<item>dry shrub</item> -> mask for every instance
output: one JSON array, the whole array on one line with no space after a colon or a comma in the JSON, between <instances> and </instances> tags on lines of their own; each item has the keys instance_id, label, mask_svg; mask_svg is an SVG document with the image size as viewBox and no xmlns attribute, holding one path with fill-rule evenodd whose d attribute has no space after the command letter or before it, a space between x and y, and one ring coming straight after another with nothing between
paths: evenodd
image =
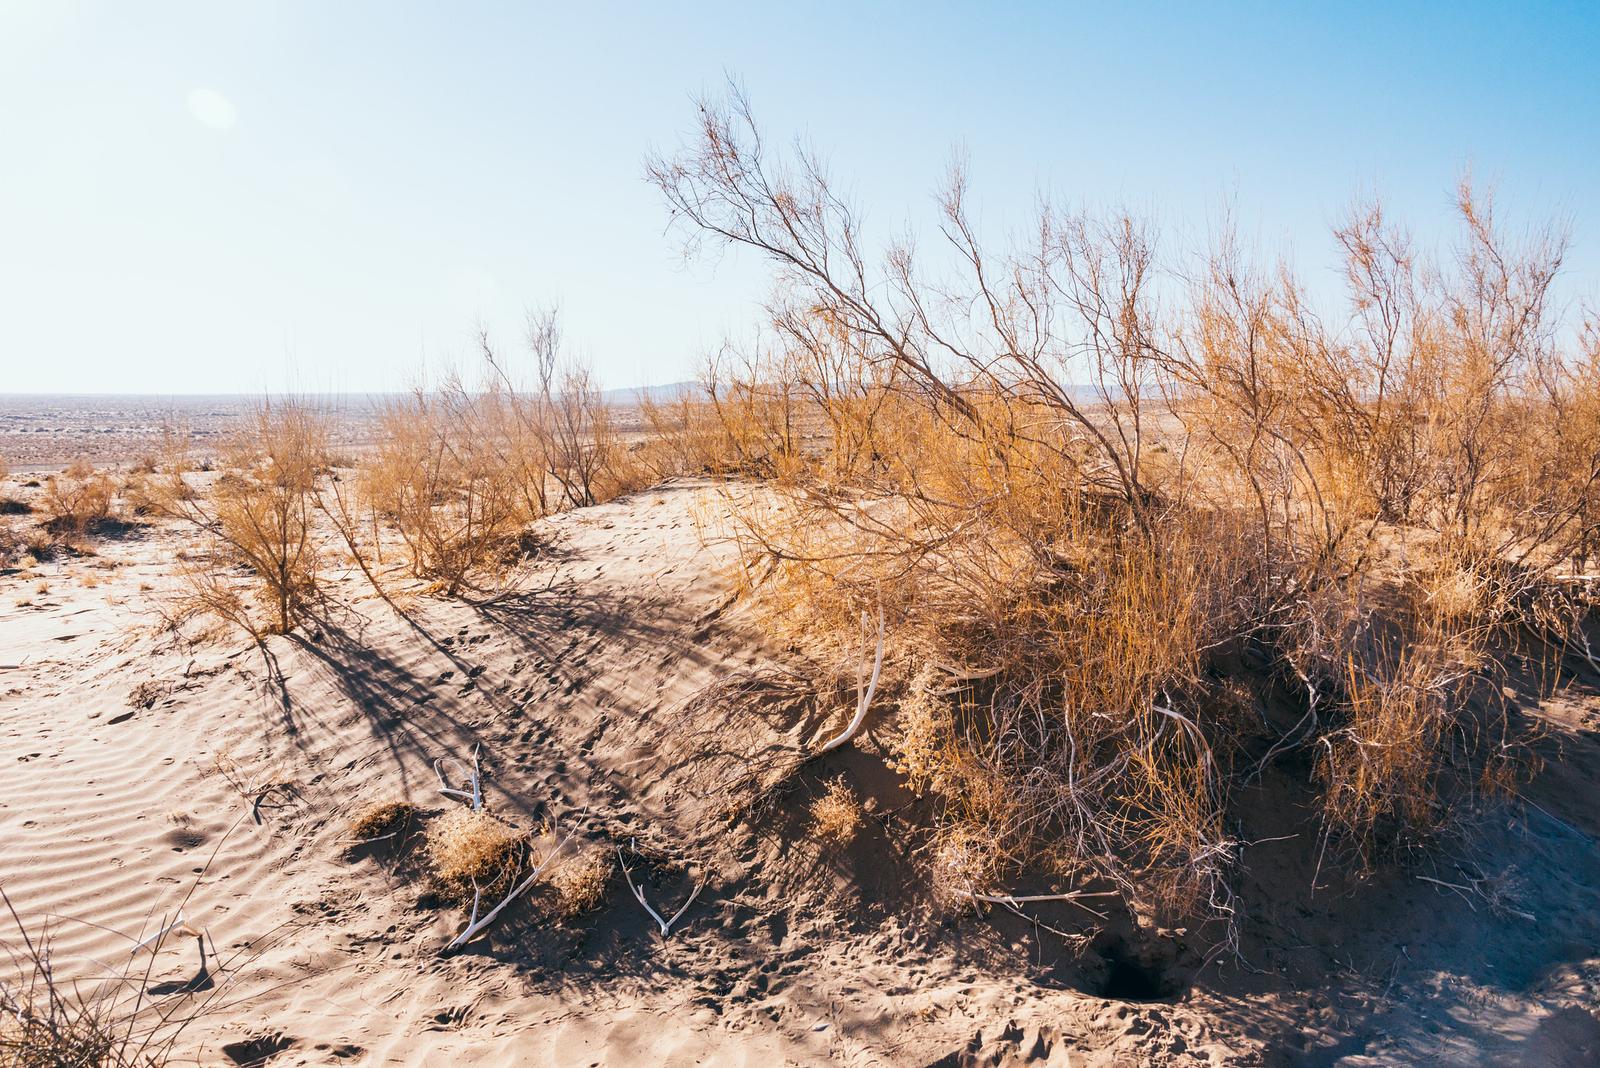
<instances>
[{"instance_id":1,"label":"dry shrub","mask_svg":"<svg viewBox=\"0 0 1600 1068\"><path fill-rule=\"evenodd\" d=\"M0 563L29 568L39 563L58 560L65 556L91 557L96 555L93 548L81 535L70 532L54 532L47 526L18 529L0 527Z\"/></svg>"},{"instance_id":2,"label":"dry shrub","mask_svg":"<svg viewBox=\"0 0 1600 1068\"><path fill-rule=\"evenodd\" d=\"M48 528L56 534L82 534L112 517L116 485L109 476L96 470L88 461L79 460L60 474L50 476L45 483L43 508Z\"/></svg>"},{"instance_id":3,"label":"dry shrub","mask_svg":"<svg viewBox=\"0 0 1600 1068\"><path fill-rule=\"evenodd\" d=\"M238 999L224 1001L241 958L260 951L252 946L215 961L217 978L197 985L182 996L153 995L149 963L125 952L119 964L99 967L93 977L67 979L70 967L52 957L53 927L26 925L2 890L0 897L15 927L15 936L0 939L0 959L5 959L7 971L0 979L0 1063L10 1068L157 1068L175 1061L175 1048L187 1029L224 1005L237 1010ZM173 946L179 935L170 934L154 940L156 951Z\"/></svg>"},{"instance_id":4,"label":"dry shrub","mask_svg":"<svg viewBox=\"0 0 1600 1068\"><path fill-rule=\"evenodd\" d=\"M514 566L540 545L527 526L551 512L596 504L641 487L651 476L650 467L634 457L618 436L611 411L588 369L561 357L559 324L553 311L530 321L529 344L535 357L536 385L523 390L482 335L484 381L470 388L459 376L448 377L438 390L419 389L380 412L381 443L362 468L363 497L372 517L389 521L403 542L415 577L434 580L446 595L503 581Z\"/></svg>"},{"instance_id":5,"label":"dry shrub","mask_svg":"<svg viewBox=\"0 0 1600 1068\"><path fill-rule=\"evenodd\" d=\"M417 823L419 814L415 805L402 801L391 801L372 804L350 822L350 838L362 841L377 839L404 833Z\"/></svg>"},{"instance_id":6,"label":"dry shrub","mask_svg":"<svg viewBox=\"0 0 1600 1068\"><path fill-rule=\"evenodd\" d=\"M606 401L589 366L564 355L559 309L554 307L529 314L525 343L533 362L534 381L524 386L493 350L486 335L480 334L480 347L486 367L493 373L484 394L498 409L509 453L518 465L529 497L538 500L537 514L596 504L642 487L648 473L621 440L611 406Z\"/></svg>"},{"instance_id":7,"label":"dry shrub","mask_svg":"<svg viewBox=\"0 0 1600 1068\"><path fill-rule=\"evenodd\" d=\"M763 252L777 272L769 335L746 357L723 357L706 375L711 405L727 470L763 476L765 486L726 492L743 578L777 629L850 674L860 613L882 611L892 637L883 693L899 703L890 740L912 785L942 799L935 878L968 889L1037 867L1110 880L1139 913L1231 915L1229 797L1237 781L1298 746L1315 747L1325 832L1360 858L1435 833L1483 792L1508 789L1527 765L1497 685L1514 652L1539 651L1547 663L1581 638L1591 603L1568 592L1597 547L1600 429L1600 325L1564 332L1552 293L1565 236L1551 228L1509 241L1485 200L1464 184L1458 203L1463 235L1452 261L1428 262L1373 204L1336 231L1349 285L1349 318L1333 322L1313 307L1287 265L1259 270L1227 235L1198 264L1163 261L1153 229L1130 216L1071 213L1046 205L1023 245L997 252L976 237L959 171L941 195L946 256L930 269L907 240L873 260L851 209L812 156L775 161L738 92L729 105L703 104L697 136L677 158L653 160L649 174L690 236ZM1272 735L1240 699L1239 665L1264 658L1259 684L1286 684L1305 696L1291 727Z\"/></svg>"},{"instance_id":8,"label":"dry shrub","mask_svg":"<svg viewBox=\"0 0 1600 1068\"><path fill-rule=\"evenodd\" d=\"M860 800L853 789L840 776L830 781L823 793L813 800L810 806L810 827L813 834L822 839L837 843L847 843L853 840L860 828L862 820L862 810Z\"/></svg>"},{"instance_id":9,"label":"dry shrub","mask_svg":"<svg viewBox=\"0 0 1600 1068\"><path fill-rule=\"evenodd\" d=\"M416 391L407 398L389 403L380 415L381 442L362 472L364 495L375 514L390 521L403 541L415 577L436 580L447 595L500 576L516 556L510 551L525 523L532 518L517 467L508 461L503 437L489 402L455 382L438 392Z\"/></svg>"},{"instance_id":10,"label":"dry shrub","mask_svg":"<svg viewBox=\"0 0 1600 1068\"><path fill-rule=\"evenodd\" d=\"M220 472L206 495L197 494L188 481L188 463L176 459L161 478L146 482L151 507L192 523L206 538L206 559L184 566L186 583L199 606L257 636L291 631L320 600L319 575L324 555L314 532L318 481L326 467L327 423L323 414L298 401L267 402L258 407L249 425L224 451ZM241 584L228 572L235 567L248 571L249 580Z\"/></svg>"},{"instance_id":11,"label":"dry shrub","mask_svg":"<svg viewBox=\"0 0 1600 1068\"><path fill-rule=\"evenodd\" d=\"M932 844L930 871L931 886L935 902L946 909L970 904L972 894L989 892L1003 869L1003 859L995 850L996 835L993 830L969 822L951 821L941 826Z\"/></svg>"},{"instance_id":12,"label":"dry shrub","mask_svg":"<svg viewBox=\"0 0 1600 1068\"><path fill-rule=\"evenodd\" d=\"M642 394L638 400L639 410L649 430L649 438L638 461L655 481L670 476L688 474L704 475L725 473L728 458L736 452L714 407L694 389L685 388L672 397L659 399Z\"/></svg>"},{"instance_id":13,"label":"dry shrub","mask_svg":"<svg viewBox=\"0 0 1600 1068\"><path fill-rule=\"evenodd\" d=\"M71 551L81 551L81 546L76 545L70 539L55 535L44 529L36 529L25 534L21 540L24 561L43 562L52 561Z\"/></svg>"},{"instance_id":14,"label":"dry shrub","mask_svg":"<svg viewBox=\"0 0 1600 1068\"><path fill-rule=\"evenodd\" d=\"M548 884L553 892L551 908L559 919L569 919L598 908L603 904L615 867L613 852L601 846L592 846L562 860L548 876Z\"/></svg>"},{"instance_id":15,"label":"dry shrub","mask_svg":"<svg viewBox=\"0 0 1600 1068\"><path fill-rule=\"evenodd\" d=\"M29 962L28 973L13 983L0 984L0 1063L17 1068L58 1068L62 1066L120 1066L146 1063L126 1034L127 1025L114 999L56 982L49 964L48 946L32 954L24 953Z\"/></svg>"},{"instance_id":16,"label":"dry shrub","mask_svg":"<svg viewBox=\"0 0 1600 1068\"><path fill-rule=\"evenodd\" d=\"M482 809L455 808L431 823L427 831L426 849L433 872L443 893L459 903L470 905L478 892L490 900L511 886L526 860L528 849L527 836Z\"/></svg>"}]
</instances>

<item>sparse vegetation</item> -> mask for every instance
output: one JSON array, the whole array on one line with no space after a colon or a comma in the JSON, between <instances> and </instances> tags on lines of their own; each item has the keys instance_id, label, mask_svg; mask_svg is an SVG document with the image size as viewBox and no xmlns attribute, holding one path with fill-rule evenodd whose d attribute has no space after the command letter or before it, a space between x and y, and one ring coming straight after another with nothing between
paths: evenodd
<instances>
[{"instance_id":1,"label":"sparse vegetation","mask_svg":"<svg viewBox=\"0 0 1600 1068\"><path fill-rule=\"evenodd\" d=\"M80 535L113 516L115 485L111 478L80 459L61 473L50 477L45 481L43 507L47 527L52 533L64 535Z\"/></svg>"},{"instance_id":2,"label":"sparse vegetation","mask_svg":"<svg viewBox=\"0 0 1600 1068\"><path fill-rule=\"evenodd\" d=\"M125 955L122 966L105 975L73 981L64 979L52 952L53 930L48 927L28 928L17 913L9 897L0 890L0 896L15 927L15 935L0 942L0 952L8 969L0 978L0 1063L10 1068L158 1068L173 1061L175 1047L185 1031L217 1006L232 982L210 983L174 1003L149 993L149 975L143 963ZM163 934L149 939L146 948L153 954L171 941Z\"/></svg>"}]
</instances>

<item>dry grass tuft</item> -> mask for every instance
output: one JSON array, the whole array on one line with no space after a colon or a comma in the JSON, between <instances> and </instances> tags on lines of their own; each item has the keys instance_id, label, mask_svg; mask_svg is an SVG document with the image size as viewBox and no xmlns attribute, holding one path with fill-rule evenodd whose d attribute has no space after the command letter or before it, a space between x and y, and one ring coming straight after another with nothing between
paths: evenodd
<instances>
[{"instance_id":1,"label":"dry grass tuft","mask_svg":"<svg viewBox=\"0 0 1600 1068\"><path fill-rule=\"evenodd\" d=\"M434 874L443 892L455 901L470 905L477 890L485 899L494 900L498 892L509 888L527 859L528 847L527 836L483 810L455 808L430 823L426 837L426 850Z\"/></svg>"},{"instance_id":2,"label":"dry grass tuft","mask_svg":"<svg viewBox=\"0 0 1600 1068\"><path fill-rule=\"evenodd\" d=\"M419 812L415 805L402 801L391 801L372 804L351 822L349 832L351 838L362 841L384 838L405 833L419 821Z\"/></svg>"},{"instance_id":3,"label":"dry grass tuft","mask_svg":"<svg viewBox=\"0 0 1600 1068\"><path fill-rule=\"evenodd\" d=\"M69 1066L109 1066L115 1068L136 1063L122 1055L127 1044L123 1035L126 1025L91 999L54 986L46 986L37 976L33 988L0 993L0 1061L10 1068L65 1068Z\"/></svg>"},{"instance_id":4,"label":"dry grass tuft","mask_svg":"<svg viewBox=\"0 0 1600 1068\"><path fill-rule=\"evenodd\" d=\"M558 864L548 877L548 883L553 892L552 909L557 918L567 919L595 910L603 903L615 869L614 853L604 847L592 846L577 853Z\"/></svg>"},{"instance_id":5,"label":"dry grass tuft","mask_svg":"<svg viewBox=\"0 0 1600 1068\"><path fill-rule=\"evenodd\" d=\"M862 807L859 797L840 775L829 782L824 792L811 802L810 809L810 825L812 833L823 840L843 844L853 841L862 823Z\"/></svg>"},{"instance_id":6,"label":"dry grass tuft","mask_svg":"<svg viewBox=\"0 0 1600 1068\"><path fill-rule=\"evenodd\" d=\"M1 888L0 904L16 928L14 934L0 939L0 958L6 961L7 972L0 981L0 1063L10 1068L159 1068L175 1061L176 1047L186 1030L202 1018L226 1006L237 1010L238 999L223 1001L239 963L260 951L250 948L217 959L213 946L213 977L180 995L152 994L150 965L132 955L122 955L120 965L101 965L93 976L71 981L64 976L71 969L53 957L53 926L27 926ZM143 951L155 954L176 944L178 933L154 935Z\"/></svg>"}]
</instances>

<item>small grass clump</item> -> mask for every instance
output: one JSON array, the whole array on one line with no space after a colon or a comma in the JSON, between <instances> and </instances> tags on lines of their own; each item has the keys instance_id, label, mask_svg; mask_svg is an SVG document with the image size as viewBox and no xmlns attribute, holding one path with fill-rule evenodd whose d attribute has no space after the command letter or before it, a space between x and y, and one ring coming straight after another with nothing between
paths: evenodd
<instances>
[{"instance_id":1,"label":"small grass clump","mask_svg":"<svg viewBox=\"0 0 1600 1068\"><path fill-rule=\"evenodd\" d=\"M821 839L844 844L854 839L862 824L862 809L860 801L854 790L840 776L829 782L824 793L817 797L810 806L812 832Z\"/></svg>"},{"instance_id":2,"label":"small grass clump","mask_svg":"<svg viewBox=\"0 0 1600 1068\"><path fill-rule=\"evenodd\" d=\"M415 805L402 801L387 801L373 804L357 816L350 825L350 837L360 841L371 841L403 833L418 822L419 813Z\"/></svg>"},{"instance_id":3,"label":"small grass clump","mask_svg":"<svg viewBox=\"0 0 1600 1068\"><path fill-rule=\"evenodd\" d=\"M508 886L522 868L527 856L527 836L485 811L462 808L452 810L432 823L427 832L426 851L436 880L445 896L469 905L478 891L489 898Z\"/></svg>"},{"instance_id":4,"label":"small grass clump","mask_svg":"<svg viewBox=\"0 0 1600 1068\"><path fill-rule=\"evenodd\" d=\"M578 853L557 866L550 874L548 882L554 894L552 909L558 919L568 919L597 909L604 901L614 868L612 854L603 847L595 846Z\"/></svg>"}]
</instances>

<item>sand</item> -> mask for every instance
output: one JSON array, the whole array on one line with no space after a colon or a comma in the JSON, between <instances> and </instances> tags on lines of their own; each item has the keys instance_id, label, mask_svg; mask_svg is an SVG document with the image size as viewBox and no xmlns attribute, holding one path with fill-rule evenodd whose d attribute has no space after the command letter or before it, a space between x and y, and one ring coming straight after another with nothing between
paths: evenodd
<instances>
[{"instance_id":1,"label":"sand","mask_svg":"<svg viewBox=\"0 0 1600 1068\"><path fill-rule=\"evenodd\" d=\"M946 914L929 902L915 849L926 810L885 770L873 718L859 742L797 768L795 756L841 728L845 714L784 687L794 651L767 647L725 578L726 550L700 536L718 501L710 484L686 480L546 521L555 548L510 593L473 603L422 596L394 576L392 605L346 575L326 624L258 646L190 619L172 629L173 560L190 535L155 523L97 543L97 555L0 575L0 883L28 925L51 923L60 973L91 977L180 904L216 947L200 983L194 938L163 945L147 981L165 1004L205 1004L176 1047L173 1064L670 1065L1594 1064L1600 1057L1600 690L1586 677L1558 701L1524 697L1524 712L1548 728L1540 748L1548 763L1520 803L1490 813L1472 847L1438 849L1363 879L1319 869L1302 768L1288 762L1243 799L1239 951L1211 958L1207 931L1140 933L1065 902ZM460 952L443 952L466 918L427 889L412 837L362 847L349 841L350 818L373 802L408 800L430 819L458 802L440 794L433 762L478 751L489 808L518 828L574 832L573 845L634 848L649 900L669 915L700 882L704 887L667 939L615 876L598 911L557 922L537 891ZM864 829L847 847L808 837L806 805L841 774L870 801ZM763 703L690 699L729 677L761 680ZM1497 890L1498 901L1452 889L1469 871ZM676 860L651 875L643 857Z\"/></svg>"}]
</instances>

